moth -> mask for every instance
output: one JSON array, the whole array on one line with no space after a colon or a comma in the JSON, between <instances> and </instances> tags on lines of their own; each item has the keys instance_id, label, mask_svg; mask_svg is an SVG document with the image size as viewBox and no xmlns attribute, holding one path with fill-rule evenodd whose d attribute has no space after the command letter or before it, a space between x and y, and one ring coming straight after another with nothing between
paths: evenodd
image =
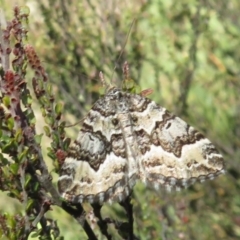
<instances>
[{"instance_id":1,"label":"moth","mask_svg":"<svg viewBox=\"0 0 240 240\"><path fill-rule=\"evenodd\" d=\"M208 179L212 179L224 172L224 161L222 156L217 150L213 144L198 131L181 119L145 96L146 94L138 94L114 87L109 87L107 93L96 102L84 119L76 141L74 145L69 152L61 169L58 184L59 192L63 198L72 203L81 203L85 201L92 203L102 203L107 201L111 202L115 201L120 202L124 200L131 192L136 182L139 180L157 190L163 187L169 190L174 189L179 190L187 187L197 181L202 182Z\"/></svg>"}]
</instances>

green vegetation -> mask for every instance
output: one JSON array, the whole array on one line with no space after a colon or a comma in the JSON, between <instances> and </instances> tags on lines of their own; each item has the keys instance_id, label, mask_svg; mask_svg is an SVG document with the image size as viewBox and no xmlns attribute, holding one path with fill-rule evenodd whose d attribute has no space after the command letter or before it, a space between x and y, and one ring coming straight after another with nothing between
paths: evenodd
<instances>
[{"instance_id":1,"label":"green vegetation","mask_svg":"<svg viewBox=\"0 0 240 240\"><path fill-rule=\"evenodd\" d=\"M65 205L59 200L52 205L46 199L51 199L42 186L49 184L49 179L41 179L41 175L48 176L48 171L53 178L53 185L49 185L49 193L58 194L51 187L55 187L60 161L70 143L68 136L74 139L78 132L70 133L70 129L63 127L80 120L104 91L98 76L101 70L104 74L106 81L121 87L123 77L122 66L126 60L130 66L130 77L135 80L142 89L153 88L151 99L173 112L201 131L214 143L225 158L228 174L202 184L196 184L192 187L179 193L154 192L139 184L135 187L132 200L134 220L134 233L140 239L224 239L240 239L240 233L240 108L240 80L239 73L240 51L240 4L239 0L201 1L194 0L172 1L157 0L147 1L59 1L44 0L39 3L31 1L11 13L13 6L8 2L0 1L7 20L13 19L20 25L14 25L9 31L10 37L3 47L10 46L12 51L8 60L9 53L1 51L1 62L0 77L7 76L9 83L17 81L18 85L1 99L0 161L0 235L4 239L27 239L24 233L30 234L28 239L88 239L85 226L81 227L81 209ZM118 204L106 205L102 209L103 218L107 217L123 223L127 220L125 211ZM83 208L87 213L87 220L98 239L104 239L96 223L96 219L88 220L93 216L91 206L84 203ZM114 239L122 239L112 223L108 229ZM20 119L6 114L15 112L16 107L22 114ZM3 58L11 64L10 69L3 64ZM119 232L123 235L125 225L121 224ZM20 125L26 117L28 125ZM17 103L11 102L12 96L16 97ZM41 213L47 212L39 223ZM34 169L29 168L29 161L33 165ZM3 18L1 13L1 24L3 29ZM25 5L29 5L30 13ZM3 89L1 84L1 98ZM131 32L127 39L130 28Z\"/></svg>"}]
</instances>

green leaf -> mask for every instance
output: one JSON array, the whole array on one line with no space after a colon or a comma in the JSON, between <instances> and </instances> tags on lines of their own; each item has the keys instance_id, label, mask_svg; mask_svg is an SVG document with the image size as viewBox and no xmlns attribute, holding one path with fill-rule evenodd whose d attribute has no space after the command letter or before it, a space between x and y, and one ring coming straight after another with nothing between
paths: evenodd
<instances>
[{"instance_id":1,"label":"green leaf","mask_svg":"<svg viewBox=\"0 0 240 240\"><path fill-rule=\"evenodd\" d=\"M39 100L41 104L45 109L49 108L50 102L48 98L47 98L44 94Z\"/></svg>"},{"instance_id":2,"label":"green leaf","mask_svg":"<svg viewBox=\"0 0 240 240\"><path fill-rule=\"evenodd\" d=\"M21 193L16 189L11 189L10 196L12 197L13 196L19 199L21 198ZM9 186L12 187L12 184Z\"/></svg>"},{"instance_id":3,"label":"green leaf","mask_svg":"<svg viewBox=\"0 0 240 240\"><path fill-rule=\"evenodd\" d=\"M26 174L25 177L25 182L24 187L26 188L28 184L32 178L30 174Z\"/></svg>"},{"instance_id":4,"label":"green leaf","mask_svg":"<svg viewBox=\"0 0 240 240\"><path fill-rule=\"evenodd\" d=\"M27 6L24 6L20 7L20 14L23 15L29 15L30 13L30 8Z\"/></svg>"},{"instance_id":5,"label":"green leaf","mask_svg":"<svg viewBox=\"0 0 240 240\"><path fill-rule=\"evenodd\" d=\"M7 126L9 130L13 130L14 126L14 119L11 117L7 119Z\"/></svg>"},{"instance_id":6,"label":"green leaf","mask_svg":"<svg viewBox=\"0 0 240 240\"><path fill-rule=\"evenodd\" d=\"M0 153L0 160L1 164L5 166L5 165L9 164L9 163L8 159L3 156L4 155Z\"/></svg>"},{"instance_id":7,"label":"green leaf","mask_svg":"<svg viewBox=\"0 0 240 240\"><path fill-rule=\"evenodd\" d=\"M29 211L32 206L34 202L34 200L32 199L28 199L28 201L26 207L26 211Z\"/></svg>"},{"instance_id":8,"label":"green leaf","mask_svg":"<svg viewBox=\"0 0 240 240\"><path fill-rule=\"evenodd\" d=\"M51 132L49 127L48 126L44 126L43 128L46 136L51 137Z\"/></svg>"},{"instance_id":9,"label":"green leaf","mask_svg":"<svg viewBox=\"0 0 240 240\"><path fill-rule=\"evenodd\" d=\"M8 153L12 150L17 148L17 145L14 139L10 139L7 144L2 147L2 152L4 153Z\"/></svg>"},{"instance_id":10,"label":"green leaf","mask_svg":"<svg viewBox=\"0 0 240 240\"><path fill-rule=\"evenodd\" d=\"M39 237L40 233L41 233L42 229L38 229L38 230L34 232L31 236L31 238L35 238Z\"/></svg>"},{"instance_id":11,"label":"green leaf","mask_svg":"<svg viewBox=\"0 0 240 240\"><path fill-rule=\"evenodd\" d=\"M53 132L52 134L52 138L54 142L58 145L59 143L59 136L57 132Z\"/></svg>"},{"instance_id":12,"label":"green leaf","mask_svg":"<svg viewBox=\"0 0 240 240\"><path fill-rule=\"evenodd\" d=\"M34 115L34 113L31 108L27 108L24 112L24 113L27 117L29 120L31 124L35 124L36 123L36 119Z\"/></svg>"},{"instance_id":13,"label":"green leaf","mask_svg":"<svg viewBox=\"0 0 240 240\"><path fill-rule=\"evenodd\" d=\"M10 165L10 171L15 175L17 175L19 167L19 164L18 163L14 163Z\"/></svg>"},{"instance_id":14,"label":"green leaf","mask_svg":"<svg viewBox=\"0 0 240 240\"><path fill-rule=\"evenodd\" d=\"M66 125L66 122L64 121L62 121L59 126L59 127L64 129Z\"/></svg>"},{"instance_id":15,"label":"green leaf","mask_svg":"<svg viewBox=\"0 0 240 240\"><path fill-rule=\"evenodd\" d=\"M37 191L39 187L39 183L37 182L35 182L33 189L35 191Z\"/></svg>"},{"instance_id":16,"label":"green leaf","mask_svg":"<svg viewBox=\"0 0 240 240\"><path fill-rule=\"evenodd\" d=\"M29 94L24 94L22 97L22 101L25 106L31 106L33 101L32 96Z\"/></svg>"},{"instance_id":17,"label":"green leaf","mask_svg":"<svg viewBox=\"0 0 240 240\"><path fill-rule=\"evenodd\" d=\"M10 174L9 170L9 166L6 166L1 168L3 174L2 174L4 178L4 179L8 179Z\"/></svg>"},{"instance_id":18,"label":"green leaf","mask_svg":"<svg viewBox=\"0 0 240 240\"><path fill-rule=\"evenodd\" d=\"M124 79L123 83L122 84L122 90L130 93L139 93L141 91L140 87L136 84L134 80L130 79Z\"/></svg>"},{"instance_id":19,"label":"green leaf","mask_svg":"<svg viewBox=\"0 0 240 240\"><path fill-rule=\"evenodd\" d=\"M68 149L71 142L71 139L70 138L66 138L63 143L63 149L66 150Z\"/></svg>"},{"instance_id":20,"label":"green leaf","mask_svg":"<svg viewBox=\"0 0 240 240\"><path fill-rule=\"evenodd\" d=\"M2 101L5 106L5 107L9 108L10 106L11 101L9 96L4 96L2 100Z\"/></svg>"},{"instance_id":21,"label":"green leaf","mask_svg":"<svg viewBox=\"0 0 240 240\"><path fill-rule=\"evenodd\" d=\"M22 162L23 158L25 158L27 156L29 148L28 147L24 147L26 148L18 155L18 158L19 162Z\"/></svg>"},{"instance_id":22,"label":"green leaf","mask_svg":"<svg viewBox=\"0 0 240 240\"><path fill-rule=\"evenodd\" d=\"M40 135L35 135L34 138L37 144L41 144L43 134L38 134Z\"/></svg>"},{"instance_id":23,"label":"green leaf","mask_svg":"<svg viewBox=\"0 0 240 240\"><path fill-rule=\"evenodd\" d=\"M23 138L22 134L22 130L23 129L19 128L16 133L15 136L15 140L18 144L19 143L22 141L22 136Z\"/></svg>"},{"instance_id":24,"label":"green leaf","mask_svg":"<svg viewBox=\"0 0 240 240\"><path fill-rule=\"evenodd\" d=\"M47 94L51 96L53 91L52 90L52 84L48 83L46 88Z\"/></svg>"},{"instance_id":25,"label":"green leaf","mask_svg":"<svg viewBox=\"0 0 240 240\"><path fill-rule=\"evenodd\" d=\"M57 115L61 115L62 114L63 104L61 103L57 103L55 107L55 111Z\"/></svg>"},{"instance_id":26,"label":"green leaf","mask_svg":"<svg viewBox=\"0 0 240 240\"><path fill-rule=\"evenodd\" d=\"M56 159L56 157L52 150L52 148L47 148L48 152L47 155L52 159Z\"/></svg>"},{"instance_id":27,"label":"green leaf","mask_svg":"<svg viewBox=\"0 0 240 240\"><path fill-rule=\"evenodd\" d=\"M65 127L66 123L64 120L63 123L62 121L58 127L59 132L62 138L66 137L65 136Z\"/></svg>"},{"instance_id":28,"label":"green leaf","mask_svg":"<svg viewBox=\"0 0 240 240\"><path fill-rule=\"evenodd\" d=\"M41 108L42 116L45 117L46 117L47 113L46 115L46 109L42 107Z\"/></svg>"},{"instance_id":29,"label":"green leaf","mask_svg":"<svg viewBox=\"0 0 240 240\"><path fill-rule=\"evenodd\" d=\"M51 126L53 125L55 120L54 119L53 117L46 116L44 119L47 124Z\"/></svg>"}]
</instances>

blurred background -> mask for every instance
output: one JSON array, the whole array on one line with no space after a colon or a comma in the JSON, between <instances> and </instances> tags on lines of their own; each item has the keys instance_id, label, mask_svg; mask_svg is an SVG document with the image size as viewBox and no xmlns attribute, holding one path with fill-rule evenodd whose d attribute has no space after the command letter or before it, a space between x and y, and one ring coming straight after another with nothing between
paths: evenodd
<instances>
[{"instance_id":1,"label":"blurred background","mask_svg":"<svg viewBox=\"0 0 240 240\"><path fill-rule=\"evenodd\" d=\"M18 5L30 7L29 26L29 43L34 46L47 71L57 98L65 104L64 120L74 123L83 117L99 97L104 92L98 77L99 71L103 71L106 81L120 86L123 78L122 65L127 60L130 66L130 75L143 89L152 88L154 91L150 98L179 116L206 135L214 143L225 158L227 173L214 180L199 184L179 193L155 192L140 184L135 187L133 196L135 233L140 239L240 239L240 147L240 72L239 68L240 58L240 0L199 1L191 0L174 1L154 0L150 1L142 0L123 1L117 0L101 1L91 0L67 1L59 0L28 1L18 0ZM73 219L58 208L54 207L48 214L57 221L65 240L87 239L81 228ZM0 193L0 211L18 212L21 208L20 204ZM127 218L122 208L116 204L104 206L103 215L121 220ZM17 1L9 0L0 0L1 8L7 18L11 19L13 6ZM74 139L80 126L67 130L70 137ZM38 132L43 132L42 128L44 124L39 121ZM92 225L98 234L98 228L92 220ZM40 114L36 105L36 115ZM86 204L85 209L91 211ZM48 166L52 169L50 160Z\"/></svg>"}]
</instances>

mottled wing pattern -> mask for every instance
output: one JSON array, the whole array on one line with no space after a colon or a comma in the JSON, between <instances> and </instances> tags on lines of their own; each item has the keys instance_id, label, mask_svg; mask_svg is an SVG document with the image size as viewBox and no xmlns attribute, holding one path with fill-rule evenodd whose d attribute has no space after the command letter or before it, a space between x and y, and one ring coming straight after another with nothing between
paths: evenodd
<instances>
[{"instance_id":1,"label":"mottled wing pattern","mask_svg":"<svg viewBox=\"0 0 240 240\"><path fill-rule=\"evenodd\" d=\"M97 101L86 117L72 151L66 159L62 167L58 184L59 191L65 199L71 202L78 202L87 201L91 202L116 201L122 201L130 192L134 185L139 174L137 164L138 154L135 150L137 146L132 133L131 119L129 113L129 104L126 103L125 94L114 88L109 91L105 96Z\"/></svg>"},{"instance_id":2,"label":"mottled wing pattern","mask_svg":"<svg viewBox=\"0 0 240 240\"><path fill-rule=\"evenodd\" d=\"M178 190L183 187L186 187L196 181L203 181L206 179L212 179L224 171L224 166L223 159L211 142L200 133L179 118L171 114L165 109L159 106L153 101L140 95L127 93L113 87L105 96L97 101L86 117L74 146L65 160L61 170L58 186L60 194L67 200L71 202L81 202L85 201L101 203L105 201L122 201L129 195L133 187L138 179L157 189L162 186L168 189L174 188Z\"/></svg>"},{"instance_id":3,"label":"mottled wing pattern","mask_svg":"<svg viewBox=\"0 0 240 240\"><path fill-rule=\"evenodd\" d=\"M139 147L138 150L141 156L138 160L139 168L139 176L142 181L158 190L162 186L169 190L174 189L179 190L188 186L197 181L203 182L207 179L212 179L222 173L224 173L224 164L222 155L218 153L218 152L212 143L199 132L178 117L172 114L152 101L145 99L148 103L146 110L138 109L132 112L133 126L133 134ZM139 96L133 96L133 104L136 105L136 101L140 101Z\"/></svg>"}]
</instances>

